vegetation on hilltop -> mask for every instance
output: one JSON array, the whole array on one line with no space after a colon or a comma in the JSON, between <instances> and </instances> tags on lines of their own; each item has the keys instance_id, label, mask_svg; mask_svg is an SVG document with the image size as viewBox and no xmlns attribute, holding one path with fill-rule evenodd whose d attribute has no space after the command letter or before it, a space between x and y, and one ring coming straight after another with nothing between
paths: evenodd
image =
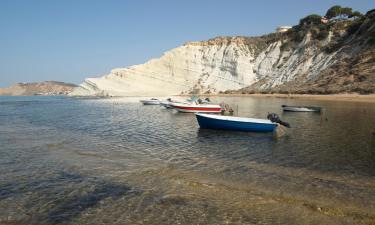
<instances>
[{"instance_id":1,"label":"vegetation on hilltop","mask_svg":"<svg viewBox=\"0 0 375 225\"><path fill-rule=\"evenodd\" d=\"M360 13L361 12L355 11L353 13L353 9L348 7L342 7L337 5L328 9L324 17L320 15L314 14L309 15L301 19L300 20L298 25L294 26L286 33L288 38L284 43L285 44L284 49L289 49L285 47L290 47L297 43L301 42L306 36L306 35L310 34L310 38L314 41L321 41L327 39L330 34L333 40L342 38L346 35L350 35L354 33L360 26L364 21L365 16ZM327 48L327 51L333 50L328 48Z\"/></svg>"},{"instance_id":2,"label":"vegetation on hilltop","mask_svg":"<svg viewBox=\"0 0 375 225\"><path fill-rule=\"evenodd\" d=\"M346 7L342 7L338 5L334 5L336 6L331 7L326 13L325 17L328 19L331 19L339 17L344 18L361 17L363 16L360 12L356 11L353 12L352 8Z\"/></svg>"},{"instance_id":3,"label":"vegetation on hilltop","mask_svg":"<svg viewBox=\"0 0 375 225\"><path fill-rule=\"evenodd\" d=\"M308 35L310 35L311 40L319 42L327 39L331 34L332 43L323 49L329 53L341 47L335 44L342 39L351 35L354 34L365 21L370 11L365 15L348 7L343 7L336 5L327 10L325 17L317 14L312 14L300 19L299 24L295 25L288 31L284 33L272 33L256 37L249 37L243 36L231 37L221 36L209 40L204 43L208 45L221 44L227 44L233 41L241 40L241 42L257 53L262 51L271 43L281 40L283 43L280 50L288 50L292 49L297 45Z\"/></svg>"},{"instance_id":4,"label":"vegetation on hilltop","mask_svg":"<svg viewBox=\"0 0 375 225\"><path fill-rule=\"evenodd\" d=\"M301 74L293 80L278 86L270 88L265 90L260 88L265 81L261 80L250 86L235 92L236 93L271 93L330 94L348 92L354 92L364 94L375 93L375 9L369 11L364 15L359 12L347 7L343 7L336 5L327 10L324 16L313 14L300 19L299 24L293 27L285 33L275 33L263 36L268 41L282 41L281 51L294 51L307 36L310 38L306 45L314 45L316 49L315 55L321 52L328 54L334 54L335 59L335 63L327 68L319 72L316 77L306 80L305 74ZM233 93L231 90L226 92Z\"/></svg>"}]
</instances>

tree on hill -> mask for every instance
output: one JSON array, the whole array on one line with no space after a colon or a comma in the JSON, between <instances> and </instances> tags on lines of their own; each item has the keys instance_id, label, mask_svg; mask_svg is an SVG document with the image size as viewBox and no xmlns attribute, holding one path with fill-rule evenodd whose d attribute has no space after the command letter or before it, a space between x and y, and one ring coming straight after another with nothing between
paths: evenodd
<instances>
[{"instance_id":1,"label":"tree on hill","mask_svg":"<svg viewBox=\"0 0 375 225\"><path fill-rule=\"evenodd\" d=\"M358 18L363 16L363 14L362 14L358 11L354 11L350 17L349 15L349 18L356 17Z\"/></svg>"},{"instance_id":2,"label":"tree on hill","mask_svg":"<svg viewBox=\"0 0 375 225\"><path fill-rule=\"evenodd\" d=\"M340 16L352 17L351 16L353 15L352 8L346 7L342 8L341 9Z\"/></svg>"},{"instance_id":3,"label":"tree on hill","mask_svg":"<svg viewBox=\"0 0 375 225\"><path fill-rule=\"evenodd\" d=\"M334 6L333 6L329 9L328 10L326 13L325 17L329 19L336 17L339 15L340 15L341 10L341 6L337 5L336 5Z\"/></svg>"},{"instance_id":4,"label":"tree on hill","mask_svg":"<svg viewBox=\"0 0 375 225\"><path fill-rule=\"evenodd\" d=\"M334 35L335 30L347 28L349 34L355 33L357 31L364 20L364 15L357 11L353 11L353 9L348 7L343 7L336 5L329 8L324 18L321 16L316 14L312 14L300 19L299 24L295 26L293 26L287 34L290 36L291 40L295 42L301 42L308 32L311 34L311 38L315 40L325 40L330 34ZM346 20L341 22L337 21L332 21L330 24L328 20L333 18L339 20ZM366 16L373 13L375 18L375 10L367 12Z\"/></svg>"},{"instance_id":5,"label":"tree on hill","mask_svg":"<svg viewBox=\"0 0 375 225\"><path fill-rule=\"evenodd\" d=\"M329 19L336 18L334 17L339 17L342 19L345 17L349 18L356 17L361 17L362 15L361 13L357 11L353 12L352 8L346 7L342 7L338 5L334 5L336 6L332 6L326 13L325 17Z\"/></svg>"},{"instance_id":6,"label":"tree on hill","mask_svg":"<svg viewBox=\"0 0 375 225\"><path fill-rule=\"evenodd\" d=\"M300 20L300 21L299 25L303 26L304 25L316 25L321 23L321 21L322 17L320 15L314 14L310 14L312 15L307 16Z\"/></svg>"}]
</instances>

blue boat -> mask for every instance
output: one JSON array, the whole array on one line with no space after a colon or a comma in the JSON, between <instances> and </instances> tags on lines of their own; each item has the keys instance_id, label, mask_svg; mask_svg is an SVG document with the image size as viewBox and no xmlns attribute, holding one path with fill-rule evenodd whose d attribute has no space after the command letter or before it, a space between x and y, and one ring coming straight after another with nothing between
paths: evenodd
<instances>
[{"instance_id":1,"label":"blue boat","mask_svg":"<svg viewBox=\"0 0 375 225\"><path fill-rule=\"evenodd\" d=\"M266 119L257 119L253 118L237 117L217 115L197 113L195 114L200 127L203 128L213 129L226 130L241 131L264 132L271 132L275 130L278 124Z\"/></svg>"}]
</instances>

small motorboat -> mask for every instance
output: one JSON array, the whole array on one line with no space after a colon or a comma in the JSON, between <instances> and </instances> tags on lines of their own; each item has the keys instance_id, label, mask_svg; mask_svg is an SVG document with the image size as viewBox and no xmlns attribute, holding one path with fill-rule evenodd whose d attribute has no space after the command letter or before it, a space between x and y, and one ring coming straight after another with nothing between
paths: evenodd
<instances>
[{"instance_id":1,"label":"small motorboat","mask_svg":"<svg viewBox=\"0 0 375 225\"><path fill-rule=\"evenodd\" d=\"M194 113L221 113L222 109L223 108L219 105L211 104L196 104L195 102L189 103L179 103L173 102L169 104L171 107L179 112Z\"/></svg>"},{"instance_id":2,"label":"small motorboat","mask_svg":"<svg viewBox=\"0 0 375 225\"><path fill-rule=\"evenodd\" d=\"M294 106L282 105L282 107L283 111L298 112L319 112L321 111L321 107L311 106Z\"/></svg>"},{"instance_id":3,"label":"small motorboat","mask_svg":"<svg viewBox=\"0 0 375 225\"><path fill-rule=\"evenodd\" d=\"M161 101L160 104L160 106L162 106L168 109L172 108L172 106L170 106L170 102L166 101Z\"/></svg>"},{"instance_id":4,"label":"small motorboat","mask_svg":"<svg viewBox=\"0 0 375 225\"><path fill-rule=\"evenodd\" d=\"M163 101L160 101L160 106L162 106L169 109L169 108L173 108L170 106L170 104L172 101L172 99L170 98L167 99Z\"/></svg>"},{"instance_id":5,"label":"small motorboat","mask_svg":"<svg viewBox=\"0 0 375 225\"><path fill-rule=\"evenodd\" d=\"M155 98L152 98L148 100L140 100L141 103L143 103L143 105L160 105L161 100L160 102L160 100Z\"/></svg>"},{"instance_id":6,"label":"small motorboat","mask_svg":"<svg viewBox=\"0 0 375 225\"><path fill-rule=\"evenodd\" d=\"M200 127L203 128L213 129L226 130L241 131L264 132L271 132L275 130L278 125L278 122L271 122L271 120L265 119L260 119L241 117L237 117L217 115L208 114L196 113L196 117Z\"/></svg>"},{"instance_id":7,"label":"small motorboat","mask_svg":"<svg viewBox=\"0 0 375 225\"><path fill-rule=\"evenodd\" d=\"M171 103L181 103L190 104L190 102L181 100L177 100L169 98L163 101L160 101L160 105L168 109L174 108L171 105Z\"/></svg>"}]
</instances>

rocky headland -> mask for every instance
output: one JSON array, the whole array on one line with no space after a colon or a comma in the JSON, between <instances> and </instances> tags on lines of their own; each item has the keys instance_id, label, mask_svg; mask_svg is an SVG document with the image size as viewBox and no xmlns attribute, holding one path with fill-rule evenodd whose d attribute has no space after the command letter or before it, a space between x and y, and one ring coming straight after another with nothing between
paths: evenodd
<instances>
[{"instance_id":1,"label":"rocky headland","mask_svg":"<svg viewBox=\"0 0 375 225\"><path fill-rule=\"evenodd\" d=\"M53 81L44 81L46 82L30 83L17 83L5 88L0 88L0 95L13 96L20 96L41 95L66 95L70 93L73 89L77 87L77 85L68 83Z\"/></svg>"}]
</instances>

